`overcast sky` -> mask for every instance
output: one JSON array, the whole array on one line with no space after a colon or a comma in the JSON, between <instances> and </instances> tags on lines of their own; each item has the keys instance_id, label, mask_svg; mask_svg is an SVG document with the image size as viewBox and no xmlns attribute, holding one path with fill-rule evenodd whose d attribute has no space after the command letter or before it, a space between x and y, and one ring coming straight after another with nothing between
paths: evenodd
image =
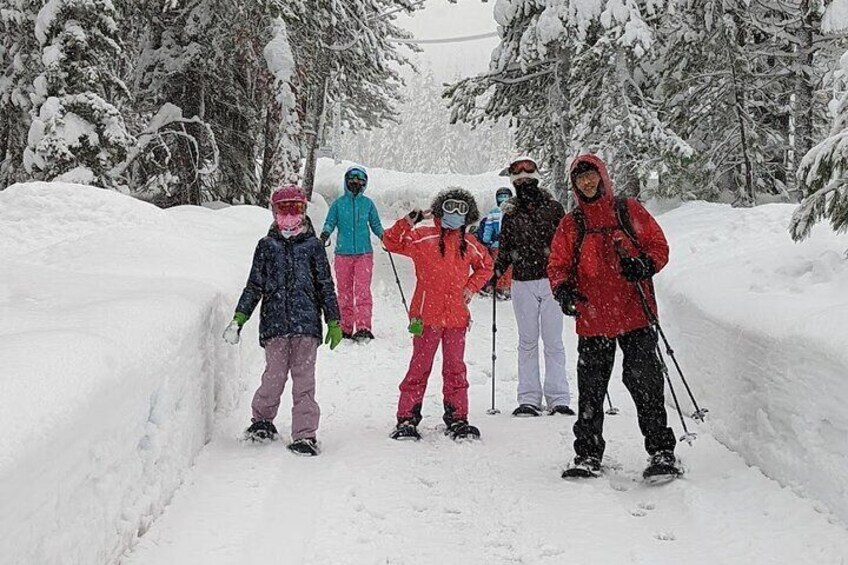
<instances>
[{"instance_id":1,"label":"overcast sky","mask_svg":"<svg viewBox=\"0 0 848 565\"><path fill-rule=\"evenodd\" d=\"M402 16L396 21L403 27L411 31L418 39L431 39L464 36L496 31L497 27L492 15L495 0L484 3L480 0L459 0L457 4L452 4L445 0L429 0L423 10L417 11L413 17ZM452 80L460 76L466 76L487 71L491 52L499 40L495 37L470 42L436 45L423 45L422 63L431 66L438 80Z\"/></svg>"}]
</instances>

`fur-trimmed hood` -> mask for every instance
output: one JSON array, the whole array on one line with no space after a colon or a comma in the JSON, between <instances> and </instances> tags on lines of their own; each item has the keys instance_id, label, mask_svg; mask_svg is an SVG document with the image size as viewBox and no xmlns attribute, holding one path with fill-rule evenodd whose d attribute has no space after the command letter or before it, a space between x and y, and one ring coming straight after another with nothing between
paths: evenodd
<instances>
[{"instance_id":1,"label":"fur-trimmed hood","mask_svg":"<svg viewBox=\"0 0 848 565\"><path fill-rule=\"evenodd\" d=\"M434 217L441 218L444 214L442 206L445 201L451 199L462 200L468 203L469 209L468 213L466 214L465 225L471 225L480 220L480 213L476 202L472 194L466 189L459 187L448 187L437 195L432 202L430 208Z\"/></svg>"}]
</instances>

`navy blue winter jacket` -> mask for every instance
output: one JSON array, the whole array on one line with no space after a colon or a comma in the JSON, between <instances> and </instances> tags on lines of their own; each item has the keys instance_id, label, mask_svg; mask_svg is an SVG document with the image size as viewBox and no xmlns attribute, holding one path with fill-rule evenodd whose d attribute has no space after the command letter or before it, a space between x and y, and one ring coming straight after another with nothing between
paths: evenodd
<instances>
[{"instance_id":1,"label":"navy blue winter jacket","mask_svg":"<svg viewBox=\"0 0 848 565\"><path fill-rule=\"evenodd\" d=\"M339 308L329 264L324 248L310 224L306 232L288 239L284 238L273 225L267 236L260 240L255 250L251 272L236 309L249 317L261 300L259 337L263 348L270 339L278 337L313 336L322 339L321 311L327 322L340 319Z\"/></svg>"}]
</instances>

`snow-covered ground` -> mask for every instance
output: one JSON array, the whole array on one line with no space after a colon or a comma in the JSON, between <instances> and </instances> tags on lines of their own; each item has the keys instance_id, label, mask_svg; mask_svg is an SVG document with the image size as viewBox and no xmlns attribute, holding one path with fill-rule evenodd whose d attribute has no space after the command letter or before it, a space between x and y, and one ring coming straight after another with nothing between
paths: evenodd
<instances>
[{"instance_id":1,"label":"snow-covered ground","mask_svg":"<svg viewBox=\"0 0 848 565\"><path fill-rule=\"evenodd\" d=\"M424 442L398 445L387 438L410 348L404 314L386 255L378 252L375 276L375 343L319 351L322 456L313 460L292 457L280 442L259 447L236 440L249 419L249 400L263 366L252 319L238 348L219 340L245 278L254 245L269 227L269 212L253 207L158 209L110 192L76 186L31 184L0 191L0 426L0 563L429 563L811 563L843 563L848 553L848 496L845 479L848 383L845 239L819 229L806 244L790 244L784 230L791 208L777 205L748 210L692 203L661 216L673 248L672 263L658 281L666 330L701 402L712 410L694 446L678 448L688 471L684 479L660 488L645 488L636 479L645 462L631 402L617 375L610 391L622 414L607 419L608 459L618 470L603 479L582 483L563 482L558 475L571 454L571 418L510 419L516 385L514 320L509 304L499 304L498 417L484 414L490 400L491 304L476 299L468 352L472 420L484 433L479 444L453 444L440 432L440 378L436 370L425 408ZM384 210L384 223L447 184L471 184L480 195L501 185L497 177L407 179L404 190L390 188L402 174L372 170L371 192ZM407 293L411 291L412 267L402 258L397 261ZM338 185L324 166L319 177L322 195ZM572 386L576 339L566 330ZM290 425L287 394L277 423L282 432ZM319 199L314 220L319 224L325 208Z\"/></svg>"}]
</instances>

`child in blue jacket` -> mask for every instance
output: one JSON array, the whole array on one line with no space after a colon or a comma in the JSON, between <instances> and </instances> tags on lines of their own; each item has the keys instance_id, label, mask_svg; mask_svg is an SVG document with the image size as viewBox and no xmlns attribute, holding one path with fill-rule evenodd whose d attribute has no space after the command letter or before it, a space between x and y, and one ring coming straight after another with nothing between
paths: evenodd
<instances>
[{"instance_id":1,"label":"child in blue jacket","mask_svg":"<svg viewBox=\"0 0 848 565\"><path fill-rule=\"evenodd\" d=\"M343 338L365 341L373 339L372 326L372 304L371 285L373 270L373 251L370 238L370 231L380 239L384 232L375 203L364 195L368 180L367 172L363 167L353 166L348 169L344 178L344 194L331 205L320 237L325 244L334 230L338 229L334 264L340 309Z\"/></svg>"}]
</instances>

